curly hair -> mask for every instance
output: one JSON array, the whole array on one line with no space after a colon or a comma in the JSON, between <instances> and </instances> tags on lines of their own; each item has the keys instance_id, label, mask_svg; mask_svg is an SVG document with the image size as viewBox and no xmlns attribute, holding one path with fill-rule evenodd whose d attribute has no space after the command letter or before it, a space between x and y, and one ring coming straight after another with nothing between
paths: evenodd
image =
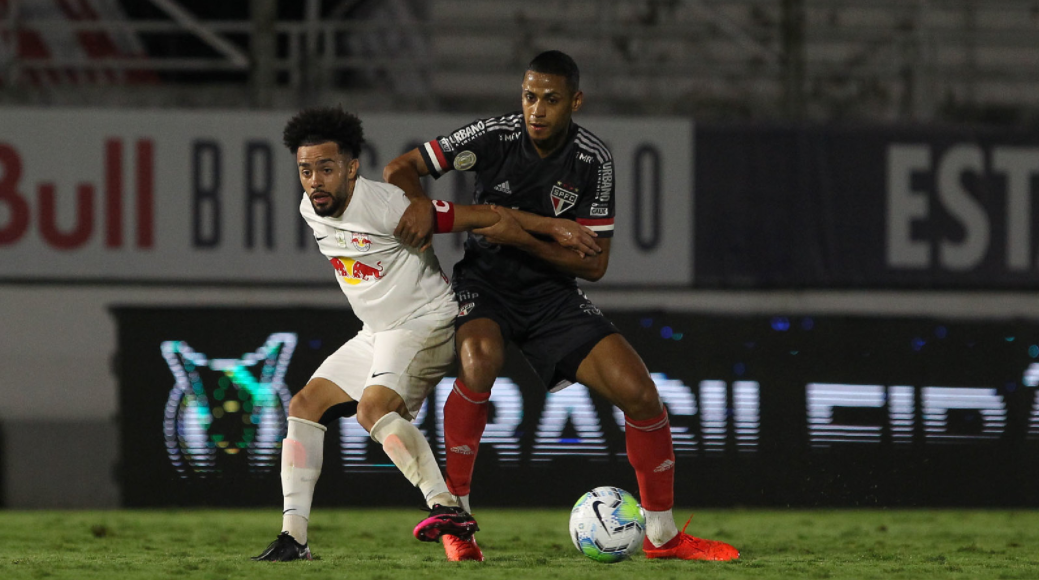
<instances>
[{"instance_id":1,"label":"curly hair","mask_svg":"<svg viewBox=\"0 0 1039 580\"><path fill-rule=\"evenodd\" d=\"M360 119L356 115L344 111L340 105L336 107L316 107L302 110L288 121L283 131L283 143L294 155L301 146L320 144L326 142L335 142L341 153L350 153L356 160L364 142L364 137Z\"/></svg>"}]
</instances>

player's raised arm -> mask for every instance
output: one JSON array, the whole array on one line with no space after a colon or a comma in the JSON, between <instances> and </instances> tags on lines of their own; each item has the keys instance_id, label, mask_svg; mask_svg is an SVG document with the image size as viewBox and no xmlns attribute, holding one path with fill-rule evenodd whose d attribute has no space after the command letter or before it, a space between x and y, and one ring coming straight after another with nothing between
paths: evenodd
<instances>
[{"instance_id":1,"label":"player's raised arm","mask_svg":"<svg viewBox=\"0 0 1039 580\"><path fill-rule=\"evenodd\" d=\"M422 187L420 178L430 174L418 149L413 149L394 159L383 170L383 180L402 189L411 203L402 216L394 233L404 244L424 250L430 246L434 223L434 218L429 198Z\"/></svg>"},{"instance_id":2,"label":"player's raised arm","mask_svg":"<svg viewBox=\"0 0 1039 580\"><path fill-rule=\"evenodd\" d=\"M522 211L488 205L457 205L443 200L432 200L432 204L435 209L434 233L444 233L468 231L492 226L502 219L502 213L507 213L516 221L519 227L529 232L549 236L563 248L577 253L579 257L598 254L602 251L595 239L595 232L571 220L539 216Z\"/></svg>"}]
</instances>

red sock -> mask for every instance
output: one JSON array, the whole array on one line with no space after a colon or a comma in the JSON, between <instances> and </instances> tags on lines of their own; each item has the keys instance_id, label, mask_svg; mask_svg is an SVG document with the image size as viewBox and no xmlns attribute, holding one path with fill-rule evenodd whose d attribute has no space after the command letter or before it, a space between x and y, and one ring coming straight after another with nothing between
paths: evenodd
<instances>
[{"instance_id":1,"label":"red sock","mask_svg":"<svg viewBox=\"0 0 1039 580\"><path fill-rule=\"evenodd\" d=\"M461 496L470 494L470 484L480 441L488 419L488 401L492 393L476 393L469 390L460 380L456 379L454 386L445 403L444 410L444 430L446 450L446 484L453 495Z\"/></svg>"},{"instance_id":2,"label":"red sock","mask_svg":"<svg viewBox=\"0 0 1039 580\"><path fill-rule=\"evenodd\" d=\"M675 456L673 450L670 426L666 409L659 416L638 422L626 416L625 434L628 459L635 470L638 482L642 505L647 511L664 511L672 508L674 497L674 474Z\"/></svg>"}]
</instances>

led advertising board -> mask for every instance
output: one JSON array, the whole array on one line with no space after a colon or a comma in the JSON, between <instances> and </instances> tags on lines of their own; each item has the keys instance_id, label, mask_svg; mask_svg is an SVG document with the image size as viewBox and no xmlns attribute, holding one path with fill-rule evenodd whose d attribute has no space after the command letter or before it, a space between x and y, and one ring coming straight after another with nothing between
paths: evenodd
<instances>
[{"instance_id":1,"label":"led advertising board","mask_svg":"<svg viewBox=\"0 0 1039 580\"><path fill-rule=\"evenodd\" d=\"M792 506L1039 505L1035 484L1039 464L1039 323L1028 321L985 321L825 316L726 316L629 311L607 313L641 354L669 412L676 456L676 496L679 504ZM279 460L288 403L319 363L357 331L361 323L345 309L126 308L114 308L119 328L119 357L122 497L126 506L279 504L280 500ZM622 413L580 384L548 394L516 349L510 348L507 363L492 393L490 414L474 476L473 501L480 505L568 505L585 488L609 484L638 489L625 455ZM354 419L339 419L326 433L324 466L315 501L320 505L411 505L422 500ZM429 396L415 421L443 461L443 407L453 378L447 376Z\"/></svg>"}]
</instances>

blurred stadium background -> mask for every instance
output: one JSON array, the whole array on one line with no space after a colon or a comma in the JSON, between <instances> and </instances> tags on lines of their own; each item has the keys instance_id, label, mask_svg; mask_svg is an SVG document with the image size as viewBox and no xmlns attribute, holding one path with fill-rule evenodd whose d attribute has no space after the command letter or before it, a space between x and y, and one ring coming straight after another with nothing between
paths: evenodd
<instances>
[{"instance_id":1,"label":"blurred stadium background","mask_svg":"<svg viewBox=\"0 0 1039 580\"><path fill-rule=\"evenodd\" d=\"M520 75L531 56L553 47L571 53L580 65L587 106L575 119L611 144L617 166L618 235L608 276L584 287L644 355L671 410L681 463L679 501L724 506L1039 505L1039 297L1039 208L1039 2L1031 0L250 0L0 0L0 505L11 508L278 504L275 442L280 401L357 326L321 259L300 236L294 168L280 144L281 125L299 107L340 103L361 114L371 143L362 170L375 179L394 155L473 119L516 110ZM547 398L514 353L497 395L481 471L489 503L566 503L597 484L634 485L612 413L577 387ZM329 443L321 502L398 503L413 496L353 425L344 422ZM453 175L429 187L436 196L466 200L466 178ZM443 238L437 247L446 268L459 256L459 240ZM439 434L435 395L421 421L432 440ZM516 481L552 483L558 495Z\"/></svg>"}]
</instances>

